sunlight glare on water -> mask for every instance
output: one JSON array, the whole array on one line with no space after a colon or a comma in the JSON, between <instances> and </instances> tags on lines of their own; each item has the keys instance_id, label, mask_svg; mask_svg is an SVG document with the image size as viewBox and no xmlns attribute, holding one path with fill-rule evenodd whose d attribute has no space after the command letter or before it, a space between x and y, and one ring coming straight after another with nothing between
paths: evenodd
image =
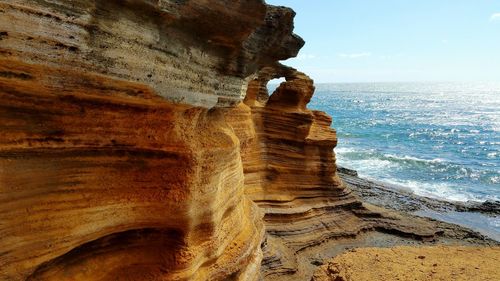
<instances>
[{"instance_id":1,"label":"sunlight glare on water","mask_svg":"<svg viewBox=\"0 0 500 281\"><path fill-rule=\"evenodd\" d=\"M316 84L316 92L308 108L325 111L333 117L334 121L332 126L337 130L339 141L336 151L339 164L357 170L361 176L408 187L419 195L457 201L472 201L500 200L500 84L434 83L354 83L350 84Z\"/></svg>"}]
</instances>

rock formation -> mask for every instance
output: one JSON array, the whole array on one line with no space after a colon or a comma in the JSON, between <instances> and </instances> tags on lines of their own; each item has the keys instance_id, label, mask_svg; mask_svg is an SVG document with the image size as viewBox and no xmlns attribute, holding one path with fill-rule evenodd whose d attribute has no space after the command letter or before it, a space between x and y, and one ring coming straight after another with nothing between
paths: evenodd
<instances>
[{"instance_id":1,"label":"rock formation","mask_svg":"<svg viewBox=\"0 0 500 281\"><path fill-rule=\"evenodd\" d=\"M200 280L229 278L251 280L258 278L262 255L260 245L263 233L261 213L244 194L243 173L238 140L224 118L224 109L240 102L245 93L248 77L264 66L295 55L304 42L292 33L294 12L287 8L267 6L261 1L100 1L39 1L16 0L0 2L0 226L0 280L132 280L187 279Z\"/></svg>"},{"instance_id":2,"label":"rock formation","mask_svg":"<svg viewBox=\"0 0 500 281\"><path fill-rule=\"evenodd\" d=\"M304 42L292 33L294 12L288 8L268 6L262 0L214 1L189 0L185 1L11 0L0 3L0 280L213 280L302 279L312 276L311 259L330 258L339 239L356 237L371 229L433 240L441 230L428 221L416 220L362 203L344 185L337 175L333 150L336 144L335 131L330 128L331 118L322 112L309 110L306 106L314 91L313 81L304 74L276 63L297 54ZM268 80L284 76L287 80L269 97L266 87Z\"/></svg>"},{"instance_id":3,"label":"rock formation","mask_svg":"<svg viewBox=\"0 0 500 281\"><path fill-rule=\"evenodd\" d=\"M335 157L333 150L337 143L336 132L330 127L332 118L322 112L307 109L307 104L310 100L314 91L313 81L306 75L292 68L277 64L262 69L254 80L250 81L244 102L227 114L227 119L240 139L245 181L245 192L265 213L264 220L266 235L263 245L264 255L262 266L263 276L267 279L300 280L309 280L314 265L310 263L320 256L324 259L334 255L334 249L341 239L351 238L373 230L431 240L439 231L436 225L420 219L407 217L363 203L342 183L336 172ZM279 86L272 95L268 95L267 84L270 79L283 77L287 80Z\"/></svg>"}]
</instances>

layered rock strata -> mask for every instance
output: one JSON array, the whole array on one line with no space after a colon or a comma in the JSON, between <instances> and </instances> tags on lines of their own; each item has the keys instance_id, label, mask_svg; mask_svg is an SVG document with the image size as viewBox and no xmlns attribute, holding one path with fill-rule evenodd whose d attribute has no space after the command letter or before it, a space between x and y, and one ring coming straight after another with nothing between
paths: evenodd
<instances>
[{"instance_id":1,"label":"layered rock strata","mask_svg":"<svg viewBox=\"0 0 500 281\"><path fill-rule=\"evenodd\" d=\"M224 117L224 108L236 105L244 97L248 79L260 68L296 54L304 42L291 32L294 13L288 8L267 6L263 1L120 1L39 1L13 0L0 3L0 280L215 280L226 279L253 280L258 278L262 253L260 246L263 234L262 215L253 202L244 196L244 179L238 139Z\"/></svg>"},{"instance_id":2,"label":"layered rock strata","mask_svg":"<svg viewBox=\"0 0 500 281\"><path fill-rule=\"evenodd\" d=\"M391 212L363 203L346 188L336 173L334 149L337 141L331 118L322 112L309 110L307 105L314 91L313 81L304 74L276 62L297 54L304 42L292 33L294 12L287 8L270 6L259 0L235 1L181 1L13 0L0 3L0 280L205 280L310 279L315 263L333 256L341 240L361 237L366 233L389 233L429 240L446 231L431 222ZM270 97L266 88L268 80L284 76L286 80Z\"/></svg>"},{"instance_id":3,"label":"layered rock strata","mask_svg":"<svg viewBox=\"0 0 500 281\"><path fill-rule=\"evenodd\" d=\"M268 280L309 280L315 265L338 253L338 246L341 240L361 240L364 233L372 232L393 234L398 237L409 237L416 240L434 241L439 235L466 237L470 234L446 230L448 226L422 219L390 211L361 202L339 179L333 150L337 143L336 132L330 127L332 118L320 111L308 110L307 105L314 92L313 81L305 74L280 64L276 64L262 69L254 80L250 81L244 103L227 113L227 119L240 139L242 160L245 176L245 192L265 213L264 220L266 235L263 245L264 255L262 266L263 277ZM281 77L286 79L270 96L267 90L268 80ZM379 244L390 245L394 242L379 242ZM401 241L393 243L407 243Z\"/></svg>"},{"instance_id":4,"label":"layered rock strata","mask_svg":"<svg viewBox=\"0 0 500 281\"><path fill-rule=\"evenodd\" d=\"M333 151L337 141L335 131L330 128L331 118L322 112L308 110L306 106L312 96L314 90L313 81L304 74L293 69L278 64L274 66L262 69L254 80L250 81L244 103L229 113L227 118L240 139L243 164L245 175L245 194L263 209L267 235L263 245L265 256L263 263L263 273L266 278L296 274L300 266L297 255L300 251L320 244L326 240L339 236L354 236L371 225L361 219L365 215L369 216L373 213L364 208L361 204L343 185L336 173L335 159ZM267 93L267 84L270 79L284 77L288 80L281 84L270 97ZM426 235L434 234L430 230Z\"/></svg>"},{"instance_id":5,"label":"layered rock strata","mask_svg":"<svg viewBox=\"0 0 500 281\"><path fill-rule=\"evenodd\" d=\"M109 1L83 0L69 1L65 0L47 1L11 0L0 2L2 42L2 55L9 57L21 57L24 62L53 68L68 66L74 71L104 75L149 86L158 95L170 101L210 108L217 106L231 106L237 104L245 94L245 79L263 66L294 56L305 42L292 33L294 12L287 8L270 6L259 0L243 1L213 1L209 3L200 0L178 1L113 0ZM61 78L51 86L68 88L67 81ZM127 95L141 95L131 92ZM86 85L91 88L99 85Z\"/></svg>"}]
</instances>

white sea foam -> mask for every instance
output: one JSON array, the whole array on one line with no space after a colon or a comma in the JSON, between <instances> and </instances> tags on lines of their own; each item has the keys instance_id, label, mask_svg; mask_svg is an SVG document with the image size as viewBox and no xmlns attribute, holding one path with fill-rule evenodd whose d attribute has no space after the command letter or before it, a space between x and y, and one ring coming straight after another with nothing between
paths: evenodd
<instances>
[{"instance_id":1,"label":"white sea foam","mask_svg":"<svg viewBox=\"0 0 500 281\"><path fill-rule=\"evenodd\" d=\"M358 165L363 166L365 171L367 169L371 170L380 169L384 169L397 166L397 164L392 162L388 160L374 159L367 159L365 160L360 160L356 161Z\"/></svg>"},{"instance_id":2,"label":"white sea foam","mask_svg":"<svg viewBox=\"0 0 500 281\"><path fill-rule=\"evenodd\" d=\"M495 177L491 177L490 180L492 183L497 184L495 183L500 183L500 176L493 176Z\"/></svg>"},{"instance_id":3,"label":"white sea foam","mask_svg":"<svg viewBox=\"0 0 500 281\"><path fill-rule=\"evenodd\" d=\"M385 157L392 159L399 160L414 161L418 162L435 163L441 163L447 161L444 159L440 158L428 159L424 159L416 157L406 155L402 156L400 156L392 154L384 154L384 158Z\"/></svg>"},{"instance_id":4,"label":"white sea foam","mask_svg":"<svg viewBox=\"0 0 500 281\"><path fill-rule=\"evenodd\" d=\"M357 150L353 148L347 147L338 147L333 150L338 154L343 154L347 153L356 152Z\"/></svg>"},{"instance_id":5,"label":"white sea foam","mask_svg":"<svg viewBox=\"0 0 500 281\"><path fill-rule=\"evenodd\" d=\"M318 86L315 98L311 102L331 114L337 123L333 125L345 138L339 137L340 147L335 150L339 164L357 169L360 175L370 176L380 181L392 180L393 183L411 188L417 194L451 200L483 200L500 197L500 173L498 172L500 155L498 148L499 143L496 133L500 131L500 84L400 83L334 84ZM361 105L353 100L364 101Z\"/></svg>"},{"instance_id":6,"label":"white sea foam","mask_svg":"<svg viewBox=\"0 0 500 281\"><path fill-rule=\"evenodd\" d=\"M427 182L415 180L407 180L391 177L390 172L400 167L397 162L373 158L362 160L346 160L345 164L356 169L361 177L383 182L414 192L416 195L444 200L464 202L469 201L473 201L482 202L488 200L500 200L499 195L493 195L479 196L451 183L435 182ZM481 175L478 173L470 172L462 166L458 171L462 177L465 176L478 179ZM440 163L444 161L443 159L435 159L429 160L406 156L397 158L410 161L425 161L435 163ZM494 183L499 182L500 177L496 176L489 179ZM345 161L338 161L343 165ZM391 157L394 155L388 155Z\"/></svg>"},{"instance_id":7,"label":"white sea foam","mask_svg":"<svg viewBox=\"0 0 500 281\"><path fill-rule=\"evenodd\" d=\"M497 158L498 154L497 152L490 152L492 153L488 153L487 156L488 159L493 159Z\"/></svg>"},{"instance_id":8,"label":"white sea foam","mask_svg":"<svg viewBox=\"0 0 500 281\"><path fill-rule=\"evenodd\" d=\"M473 194L463 191L456 190L457 188L445 183L429 183L410 180L388 179L384 179L384 181L394 185L399 186L406 187L413 191L416 195L444 200L463 202L471 201L475 201L479 202L484 201L484 198L479 198ZM498 200L499 198L495 196L489 198L493 200Z\"/></svg>"}]
</instances>

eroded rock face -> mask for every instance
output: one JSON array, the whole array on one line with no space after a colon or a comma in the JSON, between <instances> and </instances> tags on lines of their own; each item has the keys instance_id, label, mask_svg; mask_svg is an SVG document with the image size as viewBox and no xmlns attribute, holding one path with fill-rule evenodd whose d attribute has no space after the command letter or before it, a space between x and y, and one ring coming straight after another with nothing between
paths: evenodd
<instances>
[{"instance_id":1,"label":"eroded rock face","mask_svg":"<svg viewBox=\"0 0 500 281\"><path fill-rule=\"evenodd\" d=\"M331 118L324 113L306 108L314 92L313 81L304 74L276 62L297 54L304 41L292 33L294 12L288 8L267 6L262 0L221 1L77 0L11 0L0 3L0 280L255 280L260 279L309 280L315 266L310 262L333 257L338 239L356 237L372 229L430 240L438 232L435 225L419 219L412 219L363 203L350 192L337 175L333 149L337 141ZM266 88L268 80L284 76L287 80L270 97Z\"/></svg>"},{"instance_id":2,"label":"eroded rock face","mask_svg":"<svg viewBox=\"0 0 500 281\"><path fill-rule=\"evenodd\" d=\"M37 1L16 0L0 2L0 280L253 280L258 278L262 256L260 245L263 237L262 212L244 194L244 177L240 153L240 142L224 118L225 108L235 106L245 95L248 78L262 67L296 54L304 42L292 32L293 11L286 8L268 6L259 0L243 1Z\"/></svg>"},{"instance_id":3,"label":"eroded rock face","mask_svg":"<svg viewBox=\"0 0 500 281\"><path fill-rule=\"evenodd\" d=\"M176 105L166 102L144 85L95 77L83 77L93 85L106 85L106 89L87 87L66 90L64 94L57 93L45 83L47 70L39 71L36 67L13 60L1 66L3 72L21 72L31 75L30 79L9 78L0 80L2 135L0 146L1 182L1 219L2 278L63 280L64 276L84 280L112 280L121 276L139 280L147 276L152 278L204 279L211 276L224 276L244 270L252 259L258 263L260 256L261 223L260 215L251 202L243 196L243 176L239 152L239 142L225 122L220 111ZM79 81L83 75L66 71L65 81ZM140 91L151 99L126 96L128 91Z\"/></svg>"},{"instance_id":4,"label":"eroded rock face","mask_svg":"<svg viewBox=\"0 0 500 281\"><path fill-rule=\"evenodd\" d=\"M262 273L266 280L310 280L314 269L314 263L335 255L335 246L339 240L356 238L365 232L375 230L426 239L432 239L437 231L436 226L428 222L414 218L410 219L386 210L363 203L346 188L338 176L336 170L334 148L337 143L336 132L331 128L332 118L322 112L310 110L306 107L314 92L313 81L306 75L293 69L279 64L262 68L254 80L250 81L244 104L228 112L226 118L240 139L245 181L245 192L265 213L264 220L266 235L263 245L264 255L262 266ZM281 84L270 97L267 91L267 83L270 79L283 77L287 80Z\"/></svg>"},{"instance_id":5,"label":"eroded rock face","mask_svg":"<svg viewBox=\"0 0 500 281\"><path fill-rule=\"evenodd\" d=\"M160 96L172 101L209 108L216 106L231 106L237 104L245 94L246 84L244 80L265 65L296 55L303 43L302 39L292 33L294 12L288 8L267 6L262 0L242 1L203 1L199 0L179 1L146 1L142 0L112 1L85 0L69 1L62 0L46 1L13 0L0 2L1 15L0 30L6 34L1 41L3 56L22 57L23 61L48 67L63 67L82 72L89 72L148 85ZM66 81L51 84L55 87L67 88Z\"/></svg>"}]
</instances>

